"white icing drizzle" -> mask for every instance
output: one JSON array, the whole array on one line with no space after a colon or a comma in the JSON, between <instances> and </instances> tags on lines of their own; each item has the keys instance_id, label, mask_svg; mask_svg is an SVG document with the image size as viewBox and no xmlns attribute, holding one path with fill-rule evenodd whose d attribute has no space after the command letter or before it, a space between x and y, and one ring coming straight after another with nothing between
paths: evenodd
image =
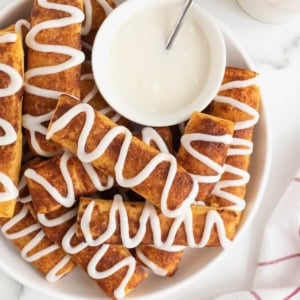
<instances>
[{"instance_id":1,"label":"white icing drizzle","mask_svg":"<svg viewBox=\"0 0 300 300\"><path fill-rule=\"evenodd\" d=\"M184 213L174 219L169 231L167 238L163 242L162 238L160 222L157 212L153 205L148 202L146 202L139 220L139 227L135 235L131 237L129 235L129 222L124 202L120 195L115 195L109 214L109 220L106 230L100 236L95 239L92 236L90 229L90 224L93 210L95 205L95 201L91 201L88 205L81 219L80 226L85 239L88 245L93 246L101 245L115 233L117 226L117 214L119 214L120 224L120 235L123 245L127 248L133 248L139 245L142 241L146 231L147 223L149 222L154 241L153 245L156 247L168 249L168 247L174 245L175 237L180 226L184 224L185 231L187 238L187 246L194 248L202 248L208 243L214 223L216 226L220 243L223 248L228 248L232 242L227 237L224 223L221 217L217 211L213 210L208 211L206 217L204 229L200 242L196 244L193 228L193 216L191 208L187 208Z\"/></svg>"},{"instance_id":2,"label":"white icing drizzle","mask_svg":"<svg viewBox=\"0 0 300 300\"><path fill-rule=\"evenodd\" d=\"M167 204L168 195L177 170L177 162L174 156L167 153L159 153L145 166L143 170L134 177L130 178L123 178L123 170L128 151L132 138L131 132L125 126L116 126L109 130L92 152L87 153L85 150L85 146L93 125L95 117L95 113L91 106L85 103L81 103L74 106L53 123L47 134L47 139L49 139L58 131L62 129L76 116L81 113L86 113L86 119L78 140L77 155L80 160L87 163L92 162L102 155L113 140L120 134L124 134L124 138L116 164L114 169L116 181L121 187L130 188L135 186L144 181L161 162L166 161L170 163L170 167L168 173L161 197L161 210L166 216L175 217L183 213L186 208L193 202L198 192L198 183L191 177L193 181L193 185L189 194L184 200L179 208L172 210L168 209Z\"/></svg>"},{"instance_id":3,"label":"white icing drizzle","mask_svg":"<svg viewBox=\"0 0 300 300\"><path fill-rule=\"evenodd\" d=\"M62 273L58 274L66 265L70 263L71 259L71 257L67 255L65 256L64 256L62 260L59 262L50 270L46 276L46 280L49 282L56 282L69 272L69 270L64 271L66 272L60 272Z\"/></svg>"},{"instance_id":4,"label":"white icing drizzle","mask_svg":"<svg viewBox=\"0 0 300 300\"><path fill-rule=\"evenodd\" d=\"M146 127L142 129L142 141L149 145L151 144L151 142L155 143L156 147L162 152L169 153L168 147L167 146L164 140L160 135L154 128L150 127ZM160 267L148 258L147 258L139 247L136 248L136 253L140 260L147 266L156 274L160 276L166 276L168 272L168 271ZM160 247L150 246L150 245L147 247L151 247L160 250L171 252L176 252L184 250L186 247L184 246L174 245L166 247L158 248Z\"/></svg>"},{"instance_id":5,"label":"white icing drizzle","mask_svg":"<svg viewBox=\"0 0 300 300\"><path fill-rule=\"evenodd\" d=\"M13 240L18 239L37 231L37 233L25 246L21 251L21 257L28 262L32 262L36 261L60 248L57 245L53 244L45 248L40 250L33 255L29 255L29 252L33 250L45 237L45 235L41 228L41 224L35 223L14 233L9 233L8 231L25 218L30 213L27 207L24 205L20 211L6 223L2 226L1 230L4 235L7 239ZM65 274L56 275L59 270L66 264L69 262L70 258L65 256L61 261L52 268L46 276L46 279L52 282L57 280Z\"/></svg>"},{"instance_id":6,"label":"white icing drizzle","mask_svg":"<svg viewBox=\"0 0 300 300\"><path fill-rule=\"evenodd\" d=\"M16 199L18 196L18 190L17 188L12 181L12 179L2 172L0 172L0 182L2 185L5 191L4 192L0 192L0 202L4 202Z\"/></svg>"},{"instance_id":7,"label":"white icing drizzle","mask_svg":"<svg viewBox=\"0 0 300 300\"><path fill-rule=\"evenodd\" d=\"M91 91L82 99L82 103L88 103L95 97L98 92L98 90L96 84L94 83ZM86 73L88 74L81 75L80 81L90 80L94 82L94 77L92 73Z\"/></svg>"},{"instance_id":8,"label":"white icing drizzle","mask_svg":"<svg viewBox=\"0 0 300 300\"><path fill-rule=\"evenodd\" d=\"M148 246L148 247L152 247L157 249L159 250L171 252L176 252L185 250L187 248L186 246L178 245L172 245L168 247L157 247L149 245Z\"/></svg>"},{"instance_id":9,"label":"white icing drizzle","mask_svg":"<svg viewBox=\"0 0 300 300\"><path fill-rule=\"evenodd\" d=\"M131 256L129 256L120 261L108 270L102 271L100 272L96 270L98 264L109 249L111 245L104 244L100 248L95 254L90 261L87 268L87 271L90 277L96 279L103 279L113 274L124 266L129 266L126 274L119 286L114 292L114 295L117 299L125 297L125 289L129 281L133 274L135 269L136 263L135 259ZM71 246L71 239L75 236L76 232L76 224L73 224L68 230L64 236L62 240L62 247L66 253L73 254L78 253L88 247L88 244L84 242L81 242L75 246Z\"/></svg>"},{"instance_id":10,"label":"white icing drizzle","mask_svg":"<svg viewBox=\"0 0 300 300\"><path fill-rule=\"evenodd\" d=\"M25 28L30 29L31 25L30 26L30 22L25 19L22 19L18 20L15 24L15 29L18 33L22 34L22 27L27 27Z\"/></svg>"},{"instance_id":11,"label":"white icing drizzle","mask_svg":"<svg viewBox=\"0 0 300 300\"><path fill-rule=\"evenodd\" d=\"M38 213L37 216L38 220L40 223L40 224L45 226L46 227L53 227L58 226L70 220L76 216L77 214L77 208L75 208L71 210L58 217L50 219L48 219L46 215Z\"/></svg>"},{"instance_id":12,"label":"white icing drizzle","mask_svg":"<svg viewBox=\"0 0 300 300\"><path fill-rule=\"evenodd\" d=\"M46 9L62 11L70 14L70 16L53 20L48 20L40 23L32 27L29 31L26 37L26 43L28 47L36 51L48 53L55 53L69 56L70 58L66 61L58 65L41 67L30 69L25 74L26 83L25 87L27 92L32 94L51 99L57 100L61 94L61 92L40 88L29 84L29 80L34 77L58 73L80 64L84 61L84 55L82 51L67 46L47 44L42 44L36 41L36 37L40 31L52 28L60 28L74 24L81 23L84 19L84 13L78 8L71 5L61 4L50 2L46 0L38 0L38 5Z\"/></svg>"},{"instance_id":13,"label":"white icing drizzle","mask_svg":"<svg viewBox=\"0 0 300 300\"><path fill-rule=\"evenodd\" d=\"M235 187L247 184L250 178L250 176L248 172L238 168L232 166L228 164L224 164L224 171L230 173L239 177L239 179L223 180L219 181L215 187L214 188L212 194L219 197L226 199L234 203L234 205L226 207L228 209L234 209L240 211L244 210L246 204L244 199L241 198L229 192L222 190L228 187Z\"/></svg>"},{"instance_id":14,"label":"white icing drizzle","mask_svg":"<svg viewBox=\"0 0 300 300\"><path fill-rule=\"evenodd\" d=\"M9 145L15 143L17 139L17 134L11 123L1 118L0 119L0 129L1 127L4 132L4 135L1 135L0 138L0 145L3 146Z\"/></svg>"},{"instance_id":15,"label":"white icing drizzle","mask_svg":"<svg viewBox=\"0 0 300 300\"><path fill-rule=\"evenodd\" d=\"M74 237L76 232L76 227L75 229L76 224L73 224L68 230L64 236L62 240L62 247L66 253L71 254L76 254L88 247L87 243L83 242L81 242L75 246L71 246L71 241L73 237Z\"/></svg>"},{"instance_id":16,"label":"white icing drizzle","mask_svg":"<svg viewBox=\"0 0 300 300\"><path fill-rule=\"evenodd\" d=\"M0 43L12 43L16 42L18 37L17 36L15 33L13 33L7 32L9 33L1 34L0 37Z\"/></svg>"},{"instance_id":17,"label":"white icing drizzle","mask_svg":"<svg viewBox=\"0 0 300 300\"><path fill-rule=\"evenodd\" d=\"M117 113L109 106L108 106L104 108L103 107L100 111L99 109L99 112L106 116L112 112L114 112L114 114L111 118L110 116L111 121L115 122L116 123L121 119L121 115Z\"/></svg>"},{"instance_id":18,"label":"white icing drizzle","mask_svg":"<svg viewBox=\"0 0 300 300\"><path fill-rule=\"evenodd\" d=\"M92 52L92 50L93 46L87 42L82 40L81 42L82 46L82 48L84 48L90 52ZM91 62L86 60L85 63L89 63Z\"/></svg>"},{"instance_id":19,"label":"white icing drizzle","mask_svg":"<svg viewBox=\"0 0 300 300\"><path fill-rule=\"evenodd\" d=\"M212 192L213 195L223 198L233 203L233 205L225 208L233 209L240 211L244 210L246 204L245 200L227 191L224 191L225 188L233 186L233 187L245 185L249 182L250 176L248 172L244 170L235 167L225 163L224 167L224 171L230 173L239 177L238 179L226 180L221 180L217 183ZM259 119L259 115L258 111L246 104L241 102L236 99L229 97L225 96L217 95L214 100L215 102L226 103L246 113L250 116L249 120L235 122L234 129L236 130L240 130L249 128L253 126L257 123ZM250 155L253 150L253 143L249 140L233 137L230 145L235 147L230 147L228 151L228 156L241 155ZM220 91L225 91L231 89L245 88L257 84L257 77L255 77L250 79L238 81L234 81L226 83L221 86Z\"/></svg>"},{"instance_id":20,"label":"white icing drizzle","mask_svg":"<svg viewBox=\"0 0 300 300\"><path fill-rule=\"evenodd\" d=\"M43 125L44 122L48 122L49 121L51 117L53 112L51 110L51 112L44 114L36 116L28 114L23 115L22 118L22 126L26 129L27 129L30 135L30 138L31 144L36 153L40 155L40 156L49 157L55 156L55 155L59 153L50 153L43 150L40 146L38 141L36 137L36 133L40 133L45 136L47 132L47 128Z\"/></svg>"},{"instance_id":21,"label":"white icing drizzle","mask_svg":"<svg viewBox=\"0 0 300 300\"><path fill-rule=\"evenodd\" d=\"M61 193L45 178L39 174L33 169L29 168L24 173L25 177L29 178L34 181L41 185L50 195L53 198L64 207L72 207L76 201L74 188L72 179L67 166L69 160L72 156L71 152L65 151L60 159L60 170L67 188L67 192L66 196L61 195ZM112 187L114 180L110 177L108 177L107 184L105 185L102 184L99 177L93 167L86 164L82 164L87 174L94 185L99 191L103 191L108 189Z\"/></svg>"},{"instance_id":22,"label":"white icing drizzle","mask_svg":"<svg viewBox=\"0 0 300 300\"><path fill-rule=\"evenodd\" d=\"M8 233L9 230L18 223L26 217L29 212L27 208L23 206L19 213L12 218L6 223L2 226L1 230L5 237L12 240L20 238L25 236L33 232L41 229L41 226L37 223L31 225L15 233Z\"/></svg>"},{"instance_id":23,"label":"white icing drizzle","mask_svg":"<svg viewBox=\"0 0 300 300\"><path fill-rule=\"evenodd\" d=\"M45 237L45 235L43 231L41 229L30 242L22 249L21 254L22 256L26 261L31 262L38 260L43 257L53 252L60 248L55 244L53 244L39 251L32 255L29 255L29 252L37 246Z\"/></svg>"},{"instance_id":24,"label":"white icing drizzle","mask_svg":"<svg viewBox=\"0 0 300 300\"><path fill-rule=\"evenodd\" d=\"M228 134L217 136L208 134L198 133L190 133L188 134L184 134L181 138L181 144L185 151L189 153L193 157L204 164L209 168L216 172L216 175L207 175L189 174L199 183L213 183L218 182L220 178L224 171L223 166L216 163L209 157L199 152L192 147L192 143L195 141L202 141L214 143L220 143L229 144L232 139L232 135Z\"/></svg>"},{"instance_id":25,"label":"white icing drizzle","mask_svg":"<svg viewBox=\"0 0 300 300\"><path fill-rule=\"evenodd\" d=\"M23 81L22 77L17 70L16 70L12 67L6 64L0 63L0 70L9 76L10 82L7 87L3 88L0 89L0 98L14 95L17 92L21 89L23 85ZM5 33L7 34L0 35L0 43L13 43L17 41L17 34L13 33ZM3 124L0 125L3 126Z\"/></svg>"},{"instance_id":26,"label":"white icing drizzle","mask_svg":"<svg viewBox=\"0 0 300 300\"><path fill-rule=\"evenodd\" d=\"M91 0L84 0L84 9L85 19L83 25L82 23L81 35L83 35L84 36L89 34L91 30L92 24L92 16L93 10Z\"/></svg>"},{"instance_id":27,"label":"white icing drizzle","mask_svg":"<svg viewBox=\"0 0 300 300\"><path fill-rule=\"evenodd\" d=\"M41 44L36 41L36 37L39 32L51 28L59 28L82 22L84 18L83 12L78 8L71 5L60 4L46 1L48 0L38 0L38 5L39 5L46 9L52 9L68 13L70 16L58 19L44 21L32 27L26 36L26 43L28 47L36 51L43 52L56 53L69 56L69 59L62 63L52 66L47 66L39 67L28 70L25 74L25 89L27 93L50 99L57 100L62 93L61 91L57 91L41 88L30 84L29 82L31 78L38 76L43 76L57 73L73 67L82 63L85 57L82 51L67 46L47 44ZM52 156L56 154L46 152L42 150L37 141L35 135L38 132L45 135L46 129L42 123L50 120L51 112L40 116L34 116L29 114L23 115L23 127L29 131L33 147L37 154L48 157Z\"/></svg>"},{"instance_id":28,"label":"white icing drizzle","mask_svg":"<svg viewBox=\"0 0 300 300\"><path fill-rule=\"evenodd\" d=\"M232 81L222 84L223 85L219 88L219 92L222 91L233 89L245 88L253 85L257 85L258 78L256 77L251 78L246 80L240 80Z\"/></svg>"},{"instance_id":29,"label":"white icing drizzle","mask_svg":"<svg viewBox=\"0 0 300 300\"><path fill-rule=\"evenodd\" d=\"M150 127L146 127L142 129L142 138L143 142L150 146L151 142L152 141L153 141L159 150L160 152L169 153L168 147L163 139L156 130Z\"/></svg>"},{"instance_id":30,"label":"white icing drizzle","mask_svg":"<svg viewBox=\"0 0 300 300\"><path fill-rule=\"evenodd\" d=\"M113 8L106 2L108 1L102 0L97 0L97 2L101 5L104 10L107 16L108 15L113 11Z\"/></svg>"},{"instance_id":31,"label":"white icing drizzle","mask_svg":"<svg viewBox=\"0 0 300 300\"><path fill-rule=\"evenodd\" d=\"M19 195L18 201L23 204L28 203L29 203L33 200L32 199L30 194L24 197L22 197ZM24 175L22 175L22 176L19 183L18 190L20 191L27 185Z\"/></svg>"},{"instance_id":32,"label":"white icing drizzle","mask_svg":"<svg viewBox=\"0 0 300 300\"><path fill-rule=\"evenodd\" d=\"M90 92L83 98L81 102L84 103L89 103L96 95L99 92L97 87L94 81L94 77L92 73L88 73L81 76L81 81L88 80L92 80L94 83L92 88ZM121 118L121 115L115 112L110 106L107 106L98 111L107 116L108 114L112 112L114 113L112 117L110 118L113 122L117 123Z\"/></svg>"},{"instance_id":33,"label":"white icing drizzle","mask_svg":"<svg viewBox=\"0 0 300 300\"><path fill-rule=\"evenodd\" d=\"M107 277L113 274L123 267L128 267L126 274L122 280L118 288L114 290L114 296L118 299L122 299L125 295L125 290L127 285L134 273L135 269L136 263L135 259L131 256L129 256L123 259L110 268L104 271L97 271L97 266L99 262L105 254L109 249L110 245L104 244L96 253L90 261L87 268L88 273L92 278L97 279L102 279Z\"/></svg>"},{"instance_id":34,"label":"white icing drizzle","mask_svg":"<svg viewBox=\"0 0 300 300\"><path fill-rule=\"evenodd\" d=\"M88 35L90 32L92 27L93 9L92 5L91 0L84 0L84 1L85 21L82 27L82 32L80 33L84 36ZM113 8L104 0L96 0L98 3L103 9L107 17L113 10Z\"/></svg>"},{"instance_id":35,"label":"white icing drizzle","mask_svg":"<svg viewBox=\"0 0 300 300\"><path fill-rule=\"evenodd\" d=\"M163 277L167 275L168 273L169 272L165 269L161 267L156 264L145 255L144 254L138 246L135 251L135 252L137 256L144 264L146 266L154 272L154 274L158 275L159 276L163 276ZM154 247L155 249L157 248L155 247Z\"/></svg>"}]
</instances>

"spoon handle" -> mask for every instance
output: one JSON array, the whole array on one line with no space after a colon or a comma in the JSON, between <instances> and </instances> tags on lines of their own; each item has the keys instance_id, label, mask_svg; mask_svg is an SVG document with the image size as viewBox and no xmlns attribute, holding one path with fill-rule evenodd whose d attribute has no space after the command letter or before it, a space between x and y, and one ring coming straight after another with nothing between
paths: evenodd
<instances>
[{"instance_id":1,"label":"spoon handle","mask_svg":"<svg viewBox=\"0 0 300 300\"><path fill-rule=\"evenodd\" d=\"M192 4L193 4L194 0L187 0L185 4L181 13L177 19L174 27L167 41L166 46L165 45L166 50L170 49L176 37L181 26L188 11Z\"/></svg>"}]
</instances>

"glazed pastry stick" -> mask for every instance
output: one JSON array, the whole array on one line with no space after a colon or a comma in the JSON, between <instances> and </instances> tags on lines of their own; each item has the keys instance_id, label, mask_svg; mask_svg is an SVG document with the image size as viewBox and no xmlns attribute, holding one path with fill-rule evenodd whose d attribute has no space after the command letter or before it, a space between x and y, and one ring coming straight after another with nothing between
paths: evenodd
<instances>
[{"instance_id":1,"label":"glazed pastry stick","mask_svg":"<svg viewBox=\"0 0 300 300\"><path fill-rule=\"evenodd\" d=\"M26 36L27 54L27 69L25 75L26 82L25 89L23 126L26 130L28 141L34 154L36 154L47 157L55 155L60 149L60 146L45 139L47 125L58 98L61 93L67 93L78 98L80 97L80 66L84 59L84 54L80 51L81 47L81 40L80 36L81 28L81 23L84 19L83 8L83 0L58 0L54 2L50 2L43 0L34 0L31 16L31 28Z\"/></svg>"},{"instance_id":2,"label":"glazed pastry stick","mask_svg":"<svg viewBox=\"0 0 300 300\"><path fill-rule=\"evenodd\" d=\"M22 115L23 75L23 63L24 56L22 44L22 40L19 34L15 32L0 31L0 125L1 129L0 146L0 218L9 218L13 216L18 191L16 187L18 183L21 162L22 150L21 113Z\"/></svg>"},{"instance_id":3,"label":"glazed pastry stick","mask_svg":"<svg viewBox=\"0 0 300 300\"><path fill-rule=\"evenodd\" d=\"M178 163L184 167L186 171L192 175L199 184L199 192L196 198L197 201L203 201L209 194L215 185L219 180L223 172L223 167L227 156L227 152L233 135L233 122L199 112L194 112L191 117L185 128L184 134L181 138L181 143L177 157Z\"/></svg>"},{"instance_id":4,"label":"glazed pastry stick","mask_svg":"<svg viewBox=\"0 0 300 300\"><path fill-rule=\"evenodd\" d=\"M1 230L5 237L13 242L13 243L21 252L23 259L29 262L45 276L48 281L55 282L73 270L76 265L71 259L63 250L47 238L40 225L31 214L25 205L18 202L16 206L15 214L11 219L5 222L1 221L2 226Z\"/></svg>"},{"instance_id":5,"label":"glazed pastry stick","mask_svg":"<svg viewBox=\"0 0 300 300\"><path fill-rule=\"evenodd\" d=\"M174 275L183 256L185 247L179 246L166 247L162 249L151 245L140 245L135 248L135 252L137 259L150 269L157 275L162 276L170 276ZM173 140L171 131L169 127L158 127L154 128L146 127L142 129L140 137L145 143L163 152L168 153L174 153L173 144Z\"/></svg>"},{"instance_id":6,"label":"glazed pastry stick","mask_svg":"<svg viewBox=\"0 0 300 300\"><path fill-rule=\"evenodd\" d=\"M122 126L118 126L102 114L96 112L87 104L79 103L74 99L66 95L62 95L59 100L57 107L50 122L47 137L53 140L77 155L80 160L86 162L91 162L95 168L98 168L107 174L114 177L116 181L121 187L130 188L148 200L161 209L164 214L170 217L175 217L181 214L193 202L198 191L198 185L194 180L182 167L178 166L175 157L166 153L162 153L141 141L132 135L128 129Z\"/></svg>"},{"instance_id":7,"label":"glazed pastry stick","mask_svg":"<svg viewBox=\"0 0 300 300\"><path fill-rule=\"evenodd\" d=\"M228 151L228 155L224 167L224 172L220 180L215 187L212 193L205 202L208 205L231 208L241 212L245 206L246 186L250 178L248 171L253 146L252 139L254 126L258 121L259 117L260 99L260 92L257 83L257 74L249 70L233 68L226 68L226 69L224 80L219 93L211 104L209 109L211 114L220 117L230 120L234 123L234 135Z\"/></svg>"},{"instance_id":8,"label":"glazed pastry stick","mask_svg":"<svg viewBox=\"0 0 300 300\"><path fill-rule=\"evenodd\" d=\"M63 208L46 215L38 214L38 218L42 225L48 238L61 246L84 271L109 297L118 299L124 297L144 280L148 275L139 263L138 263L126 248L121 245L103 245L99 247L91 247L77 239L75 233L75 223L77 208L69 209Z\"/></svg>"},{"instance_id":9,"label":"glazed pastry stick","mask_svg":"<svg viewBox=\"0 0 300 300\"><path fill-rule=\"evenodd\" d=\"M72 207L75 203L78 196L91 194L100 191L106 190L112 187L114 182L113 178L106 175L102 172L94 168L89 164L82 163L77 157L73 156L70 152L66 151L63 154L47 160L32 167L27 169L25 172L25 177L28 184L34 207L37 213L48 213L63 207Z\"/></svg>"},{"instance_id":10,"label":"glazed pastry stick","mask_svg":"<svg viewBox=\"0 0 300 300\"><path fill-rule=\"evenodd\" d=\"M77 218L77 237L85 241L92 246L100 245L104 243L118 244L122 244L127 248L133 248L139 245L153 245L160 248L170 247L174 245L188 246L194 248L201 248L207 246L221 246L225 248L229 246L235 234L236 226L238 220L236 212L227 210L217 210L207 207L197 205L193 205L187 209L183 214L175 218L168 218L150 203L124 201L120 195L116 195L113 201L97 199L99 200L81 197Z\"/></svg>"},{"instance_id":11,"label":"glazed pastry stick","mask_svg":"<svg viewBox=\"0 0 300 300\"><path fill-rule=\"evenodd\" d=\"M26 173L26 179L28 183L32 197L35 210L39 213L48 213L57 209L62 206L66 207L70 207L74 205L76 197L93 193L99 191L103 191L113 186L113 179L102 172L93 168L90 164L85 164L79 161L80 160L67 152L63 154L52 158L40 165L32 166ZM95 84L91 70L90 64L86 61L82 66L81 85L81 98L83 103L88 103L96 109L101 111L106 114L114 120L120 122L125 122L124 118L122 118L109 107L100 94Z\"/></svg>"}]
</instances>

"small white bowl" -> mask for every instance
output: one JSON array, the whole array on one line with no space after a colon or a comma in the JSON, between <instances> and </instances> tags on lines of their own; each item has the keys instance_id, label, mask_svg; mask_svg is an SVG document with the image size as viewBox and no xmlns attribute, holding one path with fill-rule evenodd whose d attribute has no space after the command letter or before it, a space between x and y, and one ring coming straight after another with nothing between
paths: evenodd
<instances>
[{"instance_id":1,"label":"small white bowl","mask_svg":"<svg viewBox=\"0 0 300 300\"><path fill-rule=\"evenodd\" d=\"M137 105L132 105L120 91L108 75L107 63L111 57L112 44L120 28L134 16L145 11L153 8L167 5L181 7L185 2L178 0L130 0L125 2L115 9L106 19L98 31L93 47L92 60L93 71L96 83L103 96L112 108L128 119L137 123L150 126L167 126L177 124L182 122L188 120L192 112L197 111L202 111L211 101L217 93L223 79L226 62L226 49L224 39L221 31L215 19L211 16L196 3L191 7L190 16L193 17L208 45L208 57L204 57L208 61L203 84L197 95L185 104L180 106L178 105L179 109L171 106L161 112L151 112L148 107L141 107ZM145 32L145 39L147 39L147 32ZM144 98L141 97L141 104Z\"/></svg>"}]
</instances>

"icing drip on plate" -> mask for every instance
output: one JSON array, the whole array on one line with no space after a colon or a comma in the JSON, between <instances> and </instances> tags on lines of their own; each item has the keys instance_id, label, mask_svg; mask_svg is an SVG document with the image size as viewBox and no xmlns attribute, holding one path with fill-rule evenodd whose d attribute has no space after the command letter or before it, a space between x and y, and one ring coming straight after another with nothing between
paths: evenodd
<instances>
[{"instance_id":1,"label":"icing drip on plate","mask_svg":"<svg viewBox=\"0 0 300 300\"><path fill-rule=\"evenodd\" d=\"M213 195L223 198L233 203L233 205L225 208L232 209L239 211L244 210L246 204L245 200L223 189L230 187L235 187L247 184L249 182L250 176L248 172L225 163L224 167L224 171L232 174L238 177L238 179L221 180L217 183L212 192ZM259 113L254 108L231 97L225 96L217 95L214 100L216 102L228 104L240 110L250 116L250 120L235 122L234 126L234 130L241 130L250 128L259 122ZM243 155L250 155L253 150L253 143L249 140L233 137L230 145L235 147L230 147L228 151L228 156ZM245 88L257 84L257 78L255 77L250 79L238 81L232 81L222 85L219 91L225 91L231 89Z\"/></svg>"}]
</instances>

